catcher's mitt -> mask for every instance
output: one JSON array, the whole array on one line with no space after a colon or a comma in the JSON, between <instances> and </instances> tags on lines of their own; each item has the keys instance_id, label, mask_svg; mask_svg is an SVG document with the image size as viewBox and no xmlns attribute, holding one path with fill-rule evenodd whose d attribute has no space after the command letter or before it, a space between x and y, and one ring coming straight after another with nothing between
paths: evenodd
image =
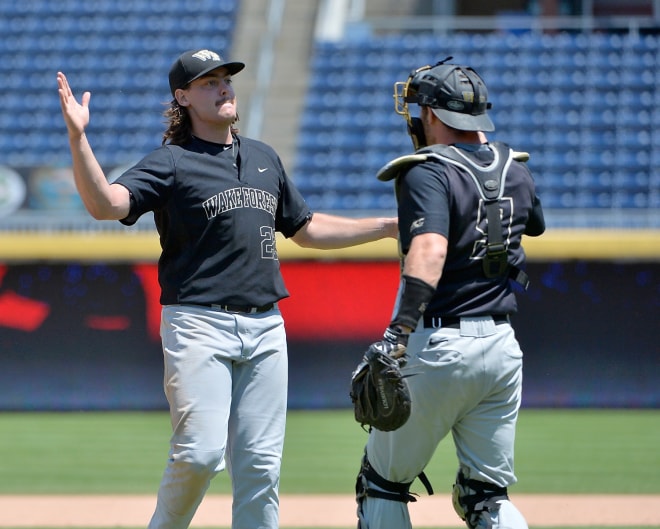
<instances>
[{"instance_id":1,"label":"catcher's mitt","mask_svg":"<svg viewBox=\"0 0 660 529\"><path fill-rule=\"evenodd\" d=\"M355 420L363 426L368 425L382 431L392 431L398 429L408 420L411 410L411 399L408 385L401 371L401 365L404 361L402 356L398 359L383 351L380 343L370 345L361 362L352 374L350 396L354 406Z\"/></svg>"}]
</instances>

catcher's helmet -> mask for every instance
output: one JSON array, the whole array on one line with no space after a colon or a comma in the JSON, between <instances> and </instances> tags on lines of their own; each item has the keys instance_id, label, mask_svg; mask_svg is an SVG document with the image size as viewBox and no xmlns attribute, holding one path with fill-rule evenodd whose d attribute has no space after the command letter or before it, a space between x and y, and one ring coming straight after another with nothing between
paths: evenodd
<instances>
[{"instance_id":1,"label":"catcher's helmet","mask_svg":"<svg viewBox=\"0 0 660 529\"><path fill-rule=\"evenodd\" d=\"M445 63L450 57L432 66L426 66L412 71L407 81L394 83L395 111L406 118L416 148L425 142L417 131L419 124L414 123L415 118L411 118L408 109L408 103L416 103L421 106L428 106L439 119L448 126L460 130L489 132L496 129L486 111L492 106L488 100L488 93L485 84L479 75L470 67Z\"/></svg>"},{"instance_id":2,"label":"catcher's helmet","mask_svg":"<svg viewBox=\"0 0 660 529\"><path fill-rule=\"evenodd\" d=\"M487 89L483 81L473 69L468 67L449 64L443 64L427 70L418 72L412 80L407 99L408 102L415 102L422 106L429 106L437 117L447 125L458 130L481 131L494 131L494 126L486 110L492 106L487 100L488 96Z\"/></svg>"}]
</instances>

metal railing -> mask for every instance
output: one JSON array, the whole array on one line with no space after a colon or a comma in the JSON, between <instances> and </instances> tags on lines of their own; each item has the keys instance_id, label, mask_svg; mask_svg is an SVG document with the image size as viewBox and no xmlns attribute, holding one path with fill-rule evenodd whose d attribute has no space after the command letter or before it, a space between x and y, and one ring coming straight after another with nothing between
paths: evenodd
<instances>
[{"instance_id":1,"label":"metal railing","mask_svg":"<svg viewBox=\"0 0 660 529\"><path fill-rule=\"evenodd\" d=\"M458 31L515 31L526 30L536 32L549 32L566 30L571 31L589 32L598 31L625 31L634 34L644 30L655 31L660 31L660 18L657 16L653 18L638 16L611 16L605 17L577 16L540 17L528 15L504 15L491 17L459 16L455 17L439 16L434 17L424 16L403 17L399 18L378 17L368 18L356 23L365 26L374 33L421 31L427 31L439 34ZM351 28L346 28L349 33Z\"/></svg>"}]
</instances>

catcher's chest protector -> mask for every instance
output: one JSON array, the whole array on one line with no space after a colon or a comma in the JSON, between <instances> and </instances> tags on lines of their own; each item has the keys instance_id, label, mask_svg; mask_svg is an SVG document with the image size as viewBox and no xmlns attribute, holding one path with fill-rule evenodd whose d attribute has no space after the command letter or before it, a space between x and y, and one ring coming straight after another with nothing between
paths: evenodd
<instances>
[{"instance_id":1,"label":"catcher's chest protector","mask_svg":"<svg viewBox=\"0 0 660 529\"><path fill-rule=\"evenodd\" d=\"M465 156L456 148L444 145L434 145L421 150L420 153L427 152L446 162L459 166L471 176L484 203L487 217L487 230L486 255L482 262L484 273L488 278L504 275L508 267L506 247L503 242L499 206L499 201L503 194L507 171L513 158L511 149L498 141L490 144L494 151L494 160L489 166L480 166Z\"/></svg>"},{"instance_id":2,"label":"catcher's chest protector","mask_svg":"<svg viewBox=\"0 0 660 529\"><path fill-rule=\"evenodd\" d=\"M500 142L488 143L494 153L494 161L486 166L479 166L455 147L444 145L435 145L423 148L412 155L403 156L391 161L378 172L377 178L383 181L392 180L412 165L431 159L437 159L459 167L470 175L478 190L486 211L487 224L486 254L482 263L485 276L489 278L507 275L527 289L529 282L527 274L518 268L509 265L506 246L503 241L499 203L504 191L507 171L513 160L526 161L530 156L526 153L513 152L507 145Z\"/></svg>"}]
</instances>

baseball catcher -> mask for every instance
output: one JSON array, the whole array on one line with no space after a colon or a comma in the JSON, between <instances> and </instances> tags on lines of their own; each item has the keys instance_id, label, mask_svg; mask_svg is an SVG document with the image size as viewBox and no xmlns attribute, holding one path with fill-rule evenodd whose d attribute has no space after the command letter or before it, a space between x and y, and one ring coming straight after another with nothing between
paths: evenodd
<instances>
[{"instance_id":1,"label":"baseball catcher","mask_svg":"<svg viewBox=\"0 0 660 529\"><path fill-rule=\"evenodd\" d=\"M546 227L532 174L525 163L528 154L516 152L503 142L489 142L485 133L496 130L487 112L491 105L484 80L469 66L447 63L449 59L413 70L406 81L395 83L395 111L406 119L415 152L391 161L376 175L379 180L393 182L397 204L401 268L400 283L391 320L382 340L372 345L353 377L353 396L357 421L371 425L355 486L359 529L412 529L408 503L416 500L409 488L416 478L424 483L423 474L440 442L449 436L454 442L459 463L453 490L453 507L469 529L528 529L525 519L508 497L508 488L517 481L513 470L515 429L521 399L523 356L509 317L517 311L516 294L528 286L522 236L540 236ZM406 358L405 373L415 375L402 378L399 359ZM409 105L418 106L418 117L411 116ZM398 393L400 386L411 393L407 399Z\"/></svg>"}]
</instances>

